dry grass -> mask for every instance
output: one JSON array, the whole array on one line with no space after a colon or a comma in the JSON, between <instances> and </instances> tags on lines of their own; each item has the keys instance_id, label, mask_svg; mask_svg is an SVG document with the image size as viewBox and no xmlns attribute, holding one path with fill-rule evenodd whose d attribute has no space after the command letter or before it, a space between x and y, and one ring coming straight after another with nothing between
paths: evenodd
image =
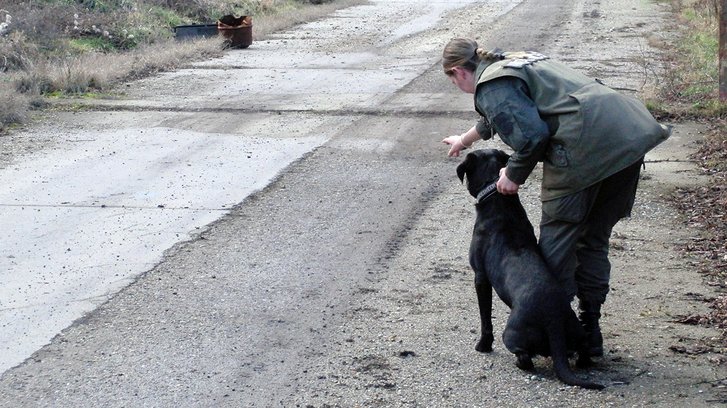
<instances>
[{"instance_id":1,"label":"dry grass","mask_svg":"<svg viewBox=\"0 0 727 408\"><path fill-rule=\"evenodd\" d=\"M190 60L197 60L221 55L223 47L222 41L218 39L205 39L197 41L189 41L167 44L162 43L149 45L120 54L87 53L77 57L56 61L45 61L43 65L37 68L39 72L46 73L49 80L53 81L53 89L68 93L82 93L89 89L106 90L122 81L146 76L155 72L171 70Z\"/></svg>"},{"instance_id":2,"label":"dry grass","mask_svg":"<svg viewBox=\"0 0 727 408\"><path fill-rule=\"evenodd\" d=\"M208 58L221 55L223 51L223 41L218 39L205 39L197 41L173 42L158 43L144 46L122 53L87 52L79 55L64 58L54 57L39 58L34 61L25 62L25 69L7 72L3 77L6 88L11 84L16 93L30 97L40 95L81 94L89 92L103 92L124 81L149 75L151 73L173 69L190 60ZM14 116L6 116L0 112L5 118L24 117L28 115ZM24 99L20 96L16 98L21 104ZM14 107L16 112L21 107Z\"/></svg>"},{"instance_id":3,"label":"dry grass","mask_svg":"<svg viewBox=\"0 0 727 408\"><path fill-rule=\"evenodd\" d=\"M0 108L0 134L13 124L26 122L28 115L29 98L25 95L17 92L12 85L7 82L0 82L0 100L3 101L2 108Z\"/></svg>"},{"instance_id":4,"label":"dry grass","mask_svg":"<svg viewBox=\"0 0 727 408\"><path fill-rule=\"evenodd\" d=\"M718 85L719 43L717 4L717 0L674 0L674 7L677 17L677 26L681 31L680 41L669 48L672 52L668 62L669 68L665 76L659 97L665 102L679 108L679 111L690 116L707 116L720 115L725 109L719 105Z\"/></svg>"}]
</instances>

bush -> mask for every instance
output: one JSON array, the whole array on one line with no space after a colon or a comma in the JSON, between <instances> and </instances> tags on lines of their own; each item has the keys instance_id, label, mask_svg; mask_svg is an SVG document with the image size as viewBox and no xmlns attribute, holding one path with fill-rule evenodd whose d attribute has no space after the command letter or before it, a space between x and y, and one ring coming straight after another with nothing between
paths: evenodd
<instances>
[{"instance_id":1,"label":"bush","mask_svg":"<svg viewBox=\"0 0 727 408\"><path fill-rule=\"evenodd\" d=\"M13 85L8 81L0 82L0 98L3 102L2 107L0 107L0 131L4 130L8 125L15 123L22 123L26 121L28 113L29 98L25 95L16 92Z\"/></svg>"},{"instance_id":2,"label":"bush","mask_svg":"<svg viewBox=\"0 0 727 408\"><path fill-rule=\"evenodd\" d=\"M15 31L4 36L0 36L0 72L27 70L32 66L32 61L36 60L39 56L39 51L37 45L29 41L26 35L22 32Z\"/></svg>"}]
</instances>

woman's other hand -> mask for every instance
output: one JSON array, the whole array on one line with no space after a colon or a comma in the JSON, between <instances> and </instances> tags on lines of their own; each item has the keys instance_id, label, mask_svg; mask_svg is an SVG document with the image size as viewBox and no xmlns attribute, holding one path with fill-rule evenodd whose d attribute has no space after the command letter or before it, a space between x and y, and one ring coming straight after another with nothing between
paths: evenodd
<instances>
[{"instance_id":1,"label":"woman's other hand","mask_svg":"<svg viewBox=\"0 0 727 408\"><path fill-rule=\"evenodd\" d=\"M500 171L500 177L497 183L497 188L498 192L504 195L510 195L518 193L519 185L515 183L508 178L506 174L506 168L502 168Z\"/></svg>"},{"instance_id":2,"label":"woman's other hand","mask_svg":"<svg viewBox=\"0 0 727 408\"><path fill-rule=\"evenodd\" d=\"M452 135L442 140L443 143L450 145L450 149L448 153L448 157L459 157L461 151L466 149L471 146L466 146L463 142L463 135Z\"/></svg>"}]
</instances>

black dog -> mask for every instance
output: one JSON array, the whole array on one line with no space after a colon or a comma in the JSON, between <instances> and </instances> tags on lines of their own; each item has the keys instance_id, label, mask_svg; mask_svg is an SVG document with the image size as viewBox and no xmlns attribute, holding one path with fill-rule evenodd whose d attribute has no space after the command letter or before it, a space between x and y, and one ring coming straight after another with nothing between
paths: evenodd
<instances>
[{"instance_id":1,"label":"black dog","mask_svg":"<svg viewBox=\"0 0 727 408\"><path fill-rule=\"evenodd\" d=\"M470 263L476 274L475 283L481 318L482 334L475 350L482 352L491 352L494 338L491 317L493 287L503 302L512 309L503 334L503 341L507 349L516 355L518 367L525 370L533 370L532 355L552 356L555 373L563 383L591 389L603 389L603 385L579 379L571 370L568 360L568 350L579 351L578 366L582 367L590 364L583 328L570 305L567 296L547 267L538 248L533 228L517 195L500 195L496 190L495 183L498 179L500 169L505 166L509 157L506 153L498 150L479 150L468 154L463 162L457 167L457 173L462 182L467 175L468 190L478 201L476 205L477 216L470 248Z\"/></svg>"}]
</instances>

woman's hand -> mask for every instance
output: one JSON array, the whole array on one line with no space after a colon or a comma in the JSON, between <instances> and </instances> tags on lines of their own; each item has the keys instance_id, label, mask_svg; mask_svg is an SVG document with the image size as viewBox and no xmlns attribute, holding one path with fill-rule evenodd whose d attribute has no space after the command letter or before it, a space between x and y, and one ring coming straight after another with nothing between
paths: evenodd
<instances>
[{"instance_id":1,"label":"woman's hand","mask_svg":"<svg viewBox=\"0 0 727 408\"><path fill-rule=\"evenodd\" d=\"M441 141L444 143L450 145L450 149L448 153L448 157L459 157L461 151L466 149L470 147L463 143L463 135L454 135L446 138Z\"/></svg>"},{"instance_id":2,"label":"woman's hand","mask_svg":"<svg viewBox=\"0 0 727 408\"><path fill-rule=\"evenodd\" d=\"M507 177L506 172L506 168L502 168L500 171L500 177L497 183L497 188L498 192L504 195L508 195L517 194L519 187L519 185L513 182Z\"/></svg>"}]
</instances>

